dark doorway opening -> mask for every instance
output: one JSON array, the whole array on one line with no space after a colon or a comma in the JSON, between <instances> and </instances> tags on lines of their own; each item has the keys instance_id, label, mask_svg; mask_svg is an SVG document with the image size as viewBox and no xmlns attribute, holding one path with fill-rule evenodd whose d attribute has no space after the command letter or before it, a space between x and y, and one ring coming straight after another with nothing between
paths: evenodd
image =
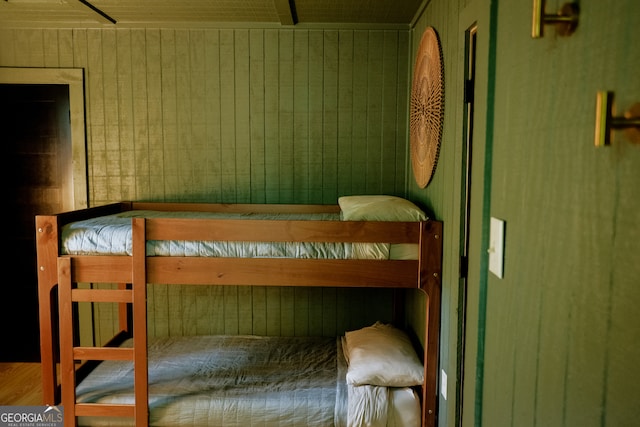
<instances>
[{"instance_id":1,"label":"dark doorway opening","mask_svg":"<svg viewBox=\"0 0 640 427\"><path fill-rule=\"evenodd\" d=\"M0 361L35 362L40 361L37 272L35 246L35 215L62 212L72 198L72 160L69 97L69 86L64 84L0 84L0 124L3 131L3 144L6 155L5 179L8 191L7 212L7 264L11 279L4 284L3 297L0 303L0 321L3 326L0 339L4 343L0 348Z\"/></svg>"}]
</instances>

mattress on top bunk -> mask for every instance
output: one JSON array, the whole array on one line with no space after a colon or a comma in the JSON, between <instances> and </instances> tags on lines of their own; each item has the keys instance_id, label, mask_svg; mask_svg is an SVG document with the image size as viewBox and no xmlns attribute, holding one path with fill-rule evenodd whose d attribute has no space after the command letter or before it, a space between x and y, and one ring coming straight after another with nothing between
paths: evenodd
<instances>
[{"instance_id":1,"label":"mattress on top bunk","mask_svg":"<svg viewBox=\"0 0 640 427\"><path fill-rule=\"evenodd\" d=\"M312 258L335 259L396 259L415 260L418 256L418 244L408 244L317 242L241 242L219 241L146 241L146 256L187 256L253 258ZM239 214L204 212L174 212L143 210L133 210L74 222L63 226L61 233L61 253L67 255L132 255L132 235L131 218L137 217L152 218L244 219L263 220L317 220L338 221L342 218L340 213L314 213L306 214L284 213L245 213Z\"/></svg>"},{"instance_id":2,"label":"mattress on top bunk","mask_svg":"<svg viewBox=\"0 0 640 427\"><path fill-rule=\"evenodd\" d=\"M341 340L334 338L234 336L195 336L189 337L154 338L149 340L149 397L150 425L157 426L320 426L356 426L354 419L368 420L370 426L411 427L419 425L420 406L416 394L411 388L392 388L372 386L353 386L346 383L347 363L343 355ZM133 403L133 375L131 362L104 361L77 386L77 402ZM79 417L78 425L132 425L132 419L103 417ZM366 409L366 414L353 415L348 406Z\"/></svg>"}]
</instances>

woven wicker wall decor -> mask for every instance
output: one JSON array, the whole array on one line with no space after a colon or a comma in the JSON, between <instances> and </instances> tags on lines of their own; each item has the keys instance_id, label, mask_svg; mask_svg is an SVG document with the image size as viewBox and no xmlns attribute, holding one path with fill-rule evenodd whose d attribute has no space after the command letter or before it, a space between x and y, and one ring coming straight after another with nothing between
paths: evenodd
<instances>
[{"instance_id":1,"label":"woven wicker wall decor","mask_svg":"<svg viewBox=\"0 0 640 427\"><path fill-rule=\"evenodd\" d=\"M410 105L410 149L413 172L417 183L422 189L427 186L435 173L440 149L444 115L444 76L442 50L438 35L433 27L428 27L424 32L417 53L411 90Z\"/></svg>"}]
</instances>

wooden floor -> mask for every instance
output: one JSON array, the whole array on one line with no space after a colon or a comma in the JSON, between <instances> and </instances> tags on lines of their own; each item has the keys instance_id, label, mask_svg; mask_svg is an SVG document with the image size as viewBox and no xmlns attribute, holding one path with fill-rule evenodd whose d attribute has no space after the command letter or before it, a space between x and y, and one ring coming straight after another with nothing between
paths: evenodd
<instances>
[{"instance_id":1,"label":"wooden floor","mask_svg":"<svg viewBox=\"0 0 640 427\"><path fill-rule=\"evenodd\" d=\"M0 363L0 406L36 406L43 405L42 398L41 375L40 363L15 363Z\"/></svg>"}]
</instances>

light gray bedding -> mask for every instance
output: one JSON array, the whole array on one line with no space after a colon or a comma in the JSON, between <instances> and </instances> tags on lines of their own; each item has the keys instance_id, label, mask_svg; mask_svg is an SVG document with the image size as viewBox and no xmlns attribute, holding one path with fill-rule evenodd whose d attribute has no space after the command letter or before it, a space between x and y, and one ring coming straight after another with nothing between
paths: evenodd
<instances>
[{"instance_id":1,"label":"light gray bedding","mask_svg":"<svg viewBox=\"0 0 640 427\"><path fill-rule=\"evenodd\" d=\"M132 255L131 218L135 217L156 218L246 219L311 220L340 220L340 213L298 214L236 214L201 212L168 212L143 210L123 212L117 214L84 220L65 225L61 233L61 250L63 254L78 255ZM314 258L337 259L390 259L390 245L382 243L376 244L285 242L225 242L203 241L147 241L147 256L185 256L259 258ZM401 248L408 245L392 245Z\"/></svg>"},{"instance_id":2,"label":"light gray bedding","mask_svg":"<svg viewBox=\"0 0 640 427\"><path fill-rule=\"evenodd\" d=\"M347 392L345 378L346 364L339 341L334 338L313 338L234 336L196 336L154 339L149 342L149 392L150 424L156 426L323 426L346 425L347 409ZM131 362L108 361L102 363L84 380L77 386L77 402L133 403L133 374ZM79 419L79 425L130 425L130 419L84 417Z\"/></svg>"},{"instance_id":3,"label":"light gray bedding","mask_svg":"<svg viewBox=\"0 0 640 427\"><path fill-rule=\"evenodd\" d=\"M193 336L150 339L148 357L150 426L235 427L259 426L360 427L420 427L420 404L416 393L410 388L392 388L373 386L353 386L346 383L347 362L344 356L340 338L232 336ZM76 387L77 401L84 403L133 403L133 371L131 362L104 361ZM106 417L79 417L79 426L132 426L132 419ZM129 346L131 342L127 341L122 346Z\"/></svg>"}]
</instances>

